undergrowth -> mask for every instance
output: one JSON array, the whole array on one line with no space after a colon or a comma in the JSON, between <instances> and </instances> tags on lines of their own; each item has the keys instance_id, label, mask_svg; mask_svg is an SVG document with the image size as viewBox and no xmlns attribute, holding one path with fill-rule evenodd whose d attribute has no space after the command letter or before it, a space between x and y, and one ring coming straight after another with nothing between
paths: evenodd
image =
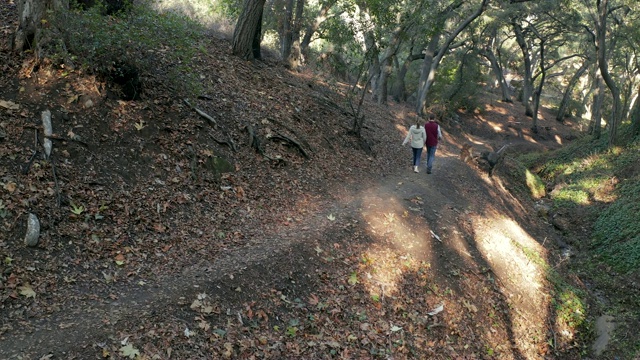
<instances>
[{"instance_id":1,"label":"undergrowth","mask_svg":"<svg viewBox=\"0 0 640 360\"><path fill-rule=\"evenodd\" d=\"M609 148L606 133L599 139L585 137L577 140L557 151L539 154L528 154L518 157L518 162L538 175L554 189L548 195L555 212L587 217L580 219L587 226L588 234L586 238L577 240L581 250L570 268L577 274L588 274L590 285L586 285L585 289L592 289L592 285L606 293L609 303L593 302L602 306L597 312L613 314L618 321L615 334L608 346L609 352L617 354L614 358L636 358L640 352L640 341L627 337L637 325L622 319L638 318L639 300L633 286L627 286L637 278L637 270L640 266L640 166L640 136L625 145ZM552 271L546 273L557 292L553 299L557 318L567 324L584 324L586 330L591 329L581 312L575 311L582 309L587 294L569 286ZM588 330L585 336L590 336Z\"/></svg>"},{"instance_id":2,"label":"undergrowth","mask_svg":"<svg viewBox=\"0 0 640 360\"><path fill-rule=\"evenodd\" d=\"M569 213L578 206L585 209L595 220L587 248L607 265L622 273L636 270L640 265L640 198L640 175L634 169L640 161L640 138L622 147L608 148L606 135L598 139L584 137L556 151L533 156L529 154L518 159L542 178L545 182L554 184L555 188L549 195L555 211Z\"/></svg>"},{"instance_id":3,"label":"undergrowth","mask_svg":"<svg viewBox=\"0 0 640 360\"><path fill-rule=\"evenodd\" d=\"M85 69L108 78L116 76L121 69L134 68L143 78L159 74L168 75L170 87L191 96L198 92L198 81L193 77L192 60L197 52L202 48L198 44L205 39L204 30L199 24L182 15L169 11L159 13L153 10L150 5L143 2L137 2L112 15L105 15L104 7L99 5L84 10L77 5L73 10L56 17L57 27L66 29L66 37L63 46L58 47L58 57L70 56L73 61L78 63Z\"/></svg>"},{"instance_id":4,"label":"undergrowth","mask_svg":"<svg viewBox=\"0 0 640 360\"><path fill-rule=\"evenodd\" d=\"M550 292L551 296L551 309L553 316L556 329L570 329L581 337L584 344L587 338L592 335L593 325L587 318L587 307L586 294L580 289L568 283L558 271L553 267L536 251L514 241L512 243L524 253L528 260L537 265L544 271L546 278L551 286ZM558 339L553 339L553 347L564 346L557 343ZM584 356L585 350L586 349L580 349Z\"/></svg>"}]
</instances>

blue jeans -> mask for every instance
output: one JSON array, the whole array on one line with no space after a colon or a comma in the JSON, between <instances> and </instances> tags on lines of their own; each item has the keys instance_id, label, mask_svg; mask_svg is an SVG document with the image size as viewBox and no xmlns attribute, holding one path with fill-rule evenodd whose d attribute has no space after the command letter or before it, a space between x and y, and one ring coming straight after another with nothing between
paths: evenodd
<instances>
[{"instance_id":1,"label":"blue jeans","mask_svg":"<svg viewBox=\"0 0 640 360\"><path fill-rule=\"evenodd\" d=\"M437 146L435 146L431 147L427 146L427 171L431 171L435 157Z\"/></svg>"},{"instance_id":2,"label":"blue jeans","mask_svg":"<svg viewBox=\"0 0 640 360\"><path fill-rule=\"evenodd\" d=\"M413 148L412 146L413 154L413 166L419 166L421 158L421 155L423 148Z\"/></svg>"}]
</instances>

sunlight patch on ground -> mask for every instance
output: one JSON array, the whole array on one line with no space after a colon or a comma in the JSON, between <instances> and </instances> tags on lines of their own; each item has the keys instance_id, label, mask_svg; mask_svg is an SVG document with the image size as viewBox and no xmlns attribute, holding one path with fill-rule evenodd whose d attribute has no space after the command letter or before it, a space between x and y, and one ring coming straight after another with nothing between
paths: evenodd
<instances>
[{"instance_id":1,"label":"sunlight patch on ground","mask_svg":"<svg viewBox=\"0 0 640 360\"><path fill-rule=\"evenodd\" d=\"M562 139L560 136L556 134L554 137L556 141L559 145L562 145L563 144Z\"/></svg>"},{"instance_id":2,"label":"sunlight patch on ground","mask_svg":"<svg viewBox=\"0 0 640 360\"><path fill-rule=\"evenodd\" d=\"M487 104L486 106L486 110L491 111L492 111L499 114L504 115L508 114L508 111L502 107L500 107L492 106L491 104Z\"/></svg>"},{"instance_id":3,"label":"sunlight patch on ground","mask_svg":"<svg viewBox=\"0 0 640 360\"><path fill-rule=\"evenodd\" d=\"M534 324L528 319L539 319L541 314L548 318L548 296L545 292L545 279L544 270L536 259L539 254L544 254L544 249L513 220L505 218L497 218L489 219L482 217L474 218L474 230L479 250L490 266L505 289L505 296L512 305L510 315L513 325L514 338L519 345L526 346L531 340L531 334L537 330L545 332L546 324Z\"/></svg>"},{"instance_id":4,"label":"sunlight patch on ground","mask_svg":"<svg viewBox=\"0 0 640 360\"><path fill-rule=\"evenodd\" d=\"M444 243L458 253L460 257L465 263L464 267L469 268L474 268L476 264L476 260L471 254L471 250L469 249L469 245L465 240L461 233L453 226L453 230L450 235L446 238ZM441 230L448 230L448 227L442 227ZM434 239L433 241L438 241Z\"/></svg>"},{"instance_id":5,"label":"sunlight patch on ground","mask_svg":"<svg viewBox=\"0 0 640 360\"><path fill-rule=\"evenodd\" d=\"M213 2L205 0L159 0L153 2L153 7L160 12L165 12L169 11L181 14L206 26L219 28L218 30L231 34L235 25L231 23L223 17L215 14L215 12L211 10L213 6L219 6L220 1L214 0Z\"/></svg>"},{"instance_id":6,"label":"sunlight patch on ground","mask_svg":"<svg viewBox=\"0 0 640 360\"><path fill-rule=\"evenodd\" d=\"M398 131L403 137L406 136L407 132L408 132L407 127L401 124L396 124L395 127Z\"/></svg>"},{"instance_id":7,"label":"sunlight patch on ground","mask_svg":"<svg viewBox=\"0 0 640 360\"><path fill-rule=\"evenodd\" d=\"M498 132L502 132L503 130L502 125L498 123L491 121L483 116L481 116L481 115L477 117L482 121L482 123L486 124L491 127L494 131Z\"/></svg>"},{"instance_id":8,"label":"sunlight patch on ground","mask_svg":"<svg viewBox=\"0 0 640 360\"><path fill-rule=\"evenodd\" d=\"M420 267L430 263L431 249L430 245L432 240L428 228L417 214L421 209L420 204L404 206L401 200L394 198L383 199L377 196L375 189L370 192L363 194L361 214L366 223L369 234L376 241L364 256L363 265L367 267L367 279L363 282L372 296L381 295L386 296L396 292L398 283L404 280L404 275L409 272L417 272Z\"/></svg>"}]
</instances>

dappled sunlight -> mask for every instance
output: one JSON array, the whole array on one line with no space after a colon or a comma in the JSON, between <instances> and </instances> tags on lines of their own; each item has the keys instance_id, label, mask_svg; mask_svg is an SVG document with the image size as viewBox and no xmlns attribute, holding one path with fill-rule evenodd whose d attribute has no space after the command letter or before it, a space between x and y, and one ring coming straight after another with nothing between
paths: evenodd
<instances>
[{"instance_id":1,"label":"dappled sunlight","mask_svg":"<svg viewBox=\"0 0 640 360\"><path fill-rule=\"evenodd\" d=\"M486 104L486 110L488 110L502 115L506 115L510 112L505 109L506 108L493 106L490 104Z\"/></svg>"},{"instance_id":2,"label":"dappled sunlight","mask_svg":"<svg viewBox=\"0 0 640 360\"><path fill-rule=\"evenodd\" d=\"M557 144L562 145L563 143L562 138L558 135L556 134L554 137L555 140Z\"/></svg>"},{"instance_id":3,"label":"dappled sunlight","mask_svg":"<svg viewBox=\"0 0 640 360\"><path fill-rule=\"evenodd\" d=\"M500 132L501 132L504 130L502 126L502 124L497 123L490 120L481 115L476 116L484 123L490 127L490 128L499 133Z\"/></svg>"},{"instance_id":4,"label":"dappled sunlight","mask_svg":"<svg viewBox=\"0 0 640 360\"><path fill-rule=\"evenodd\" d=\"M416 214L421 211L420 198L412 199L412 206L405 207L398 198L384 199L378 196L377 190L373 189L362 194L362 205L361 214L365 222L367 232L375 241L365 256L363 263L368 269L365 284L372 296L381 295L385 296L396 292L398 283L402 281L406 272L416 272L420 267L431 262L431 236L423 221L418 218ZM417 222L419 226L412 224Z\"/></svg>"},{"instance_id":5,"label":"dappled sunlight","mask_svg":"<svg viewBox=\"0 0 640 360\"><path fill-rule=\"evenodd\" d=\"M474 227L478 249L505 290L505 296L513 309L510 314L513 325L514 337L518 343L527 343L532 331L537 327L545 328L546 324L534 324L528 319L538 319L541 313L548 317L549 296L545 291L546 285L544 265L545 261L540 254L545 254L545 249L513 220L501 217L489 218L479 216L473 219Z\"/></svg>"},{"instance_id":6,"label":"dappled sunlight","mask_svg":"<svg viewBox=\"0 0 640 360\"><path fill-rule=\"evenodd\" d=\"M407 126L400 124L396 124L395 127L398 131L403 137L406 136L407 132L408 131Z\"/></svg>"}]
</instances>

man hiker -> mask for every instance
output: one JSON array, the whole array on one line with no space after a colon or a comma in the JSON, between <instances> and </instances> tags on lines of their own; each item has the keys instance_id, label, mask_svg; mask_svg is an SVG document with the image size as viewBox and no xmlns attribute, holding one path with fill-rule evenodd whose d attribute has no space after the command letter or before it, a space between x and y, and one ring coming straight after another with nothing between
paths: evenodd
<instances>
[{"instance_id":1,"label":"man hiker","mask_svg":"<svg viewBox=\"0 0 640 360\"><path fill-rule=\"evenodd\" d=\"M442 139L442 135L441 130L439 124L435 120L435 114L429 114L428 121L425 125L425 129L427 136L426 144L427 150L427 174L432 174L432 168L438 143L438 141Z\"/></svg>"}]
</instances>

